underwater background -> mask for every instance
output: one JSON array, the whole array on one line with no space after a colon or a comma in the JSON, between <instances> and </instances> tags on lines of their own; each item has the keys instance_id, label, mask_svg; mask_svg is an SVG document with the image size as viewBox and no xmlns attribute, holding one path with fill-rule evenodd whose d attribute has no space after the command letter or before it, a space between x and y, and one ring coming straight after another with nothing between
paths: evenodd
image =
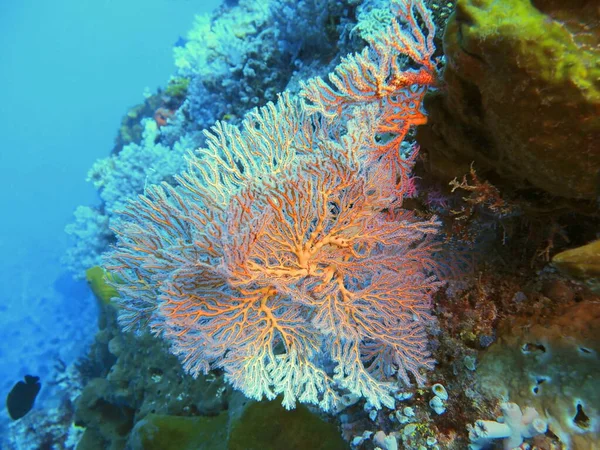
<instances>
[{"instance_id":1,"label":"underwater background","mask_svg":"<svg viewBox=\"0 0 600 450\"><path fill-rule=\"evenodd\" d=\"M65 1L49 2L31 0L23 2L6 1L0 4L1 64L1 128L6 141L0 154L4 191L0 198L1 207L12 214L3 214L0 236L1 259L0 382L4 399L17 380L29 373L42 377L43 387L36 408L55 403L56 393L48 382L56 375L57 365L70 364L87 351L96 332L98 311L92 293L84 280L76 280L61 262L70 244L64 228L72 220L75 207L80 204L97 205L100 200L85 175L95 160L107 155L114 144L115 126L127 108L141 100L145 89L154 90L168 81L173 65L172 47L191 24L194 14L209 12L218 5L218 1L189 2L185 1ZM6 438L7 414L2 410L2 435Z\"/></svg>"},{"instance_id":2,"label":"underwater background","mask_svg":"<svg viewBox=\"0 0 600 450\"><path fill-rule=\"evenodd\" d=\"M0 387L7 406L0 415L0 449L486 449L600 449L600 10L594 0L576 0L566 6L554 0L245 0L7 1L0 3L0 122L4 140L0 156L4 191L0 196Z\"/></svg>"}]
</instances>

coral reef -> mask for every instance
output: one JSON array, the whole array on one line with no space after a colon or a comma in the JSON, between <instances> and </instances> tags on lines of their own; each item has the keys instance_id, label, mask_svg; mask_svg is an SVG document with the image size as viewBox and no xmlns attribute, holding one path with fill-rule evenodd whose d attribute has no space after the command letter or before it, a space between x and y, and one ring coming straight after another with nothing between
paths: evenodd
<instances>
[{"instance_id":1,"label":"coral reef","mask_svg":"<svg viewBox=\"0 0 600 450\"><path fill-rule=\"evenodd\" d=\"M188 33L185 45L174 48L175 64L178 69L178 76L189 79L188 95L182 109L189 124L201 131L226 115L241 117L245 112L253 107L263 105L268 101L276 100L276 94L284 89L289 69L284 65L278 49L277 34L272 22L271 2L258 2L250 0L241 0L235 7L223 9L216 20L207 15L196 16L193 27Z\"/></svg>"},{"instance_id":2,"label":"coral reef","mask_svg":"<svg viewBox=\"0 0 600 450\"><path fill-rule=\"evenodd\" d=\"M496 421L478 420L473 426L469 428L470 446L470 450L479 450L493 445L493 440L498 439L502 439L504 449L509 450L520 447L524 440L538 435L543 434L547 431L547 423L541 419L539 413L533 408L529 407L522 411L518 405L514 403L504 403L499 407L503 415Z\"/></svg>"},{"instance_id":3,"label":"coral reef","mask_svg":"<svg viewBox=\"0 0 600 450\"><path fill-rule=\"evenodd\" d=\"M553 314L547 317L518 317L505 320L499 327L497 340L482 357L477 372L477 377L483 391L495 396L535 408L548 423L549 430L571 449L589 449L600 439L600 393L596 382L600 369L598 357L600 350L600 338L597 332L600 326L600 304L597 300L583 301L560 308Z\"/></svg>"},{"instance_id":4,"label":"coral reef","mask_svg":"<svg viewBox=\"0 0 600 450\"><path fill-rule=\"evenodd\" d=\"M588 450L599 446L598 347L597 244L600 216L595 199L598 167L598 14L590 1L576 0L567 7L554 0L459 0L441 47L441 35L455 2L416 1L358 0L228 1L211 16L197 18L190 33L175 48L177 71L166 86L129 111L113 154L95 165L90 175L103 200L98 208L81 207L68 231L78 240L66 259L71 269L87 277L101 305L100 330L88 358L78 363L81 388L76 389L76 417L48 415L47 430L72 433L67 449L83 434L79 449L113 448L214 448L345 448L335 430L355 449L465 450L471 444L497 448L526 438L519 448ZM506 401L517 403L529 424L533 407L549 429L543 434L522 433L522 417ZM109 227L119 230L119 246L110 257L111 273L95 266L116 238ZM476 443L469 440L469 427L480 422L489 433ZM256 398L281 396L270 402L249 401L231 385ZM117 315L138 334L125 333L117 328ZM382 351L382 342L393 342L394 351ZM500 413L515 421L493 422ZM185 151L202 148L185 162ZM27 440L40 447L40 433ZM170 345L146 332L162 335Z\"/></svg>"},{"instance_id":5,"label":"coral reef","mask_svg":"<svg viewBox=\"0 0 600 450\"><path fill-rule=\"evenodd\" d=\"M87 360L79 364L79 380L84 373L85 388L71 391L75 402L75 422L80 428L78 450L105 448L114 450L127 448L138 449L196 449L201 442L204 448L221 449L277 449L282 441L287 443L286 448L300 450L308 448L346 448L334 425L325 422L315 414L302 407L290 412L281 407L280 402L258 403L251 402L224 384L223 376L215 372L195 379L182 374L181 365L162 342L149 335L139 336L122 332L116 321L116 311L113 303L102 303L101 328Z\"/></svg>"},{"instance_id":6,"label":"coral reef","mask_svg":"<svg viewBox=\"0 0 600 450\"><path fill-rule=\"evenodd\" d=\"M86 370L88 380L76 402L76 423L86 428L80 448L124 448L135 424L150 414L185 416L217 414L226 408L228 390L220 376L213 375L196 379L182 375L180 364L161 341L154 339L149 335L139 336L123 333L117 325L115 306L111 303L103 303L99 330L86 364L81 368L98 367L100 371Z\"/></svg>"},{"instance_id":7,"label":"coral reef","mask_svg":"<svg viewBox=\"0 0 600 450\"><path fill-rule=\"evenodd\" d=\"M75 222L68 224L65 228L65 232L72 237L74 241L74 245L68 249L62 260L63 265L78 278L83 278L84 274L87 269L101 264L100 256L115 240L114 235L109 228L109 216L99 209L86 206L78 206L74 213L75 218Z\"/></svg>"}]
</instances>

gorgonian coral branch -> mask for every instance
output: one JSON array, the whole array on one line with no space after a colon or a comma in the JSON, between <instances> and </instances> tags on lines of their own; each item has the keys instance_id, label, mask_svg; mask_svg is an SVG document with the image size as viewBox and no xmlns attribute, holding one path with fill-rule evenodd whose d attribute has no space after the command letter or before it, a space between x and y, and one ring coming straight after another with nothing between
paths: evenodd
<instances>
[{"instance_id":1,"label":"gorgonian coral branch","mask_svg":"<svg viewBox=\"0 0 600 450\"><path fill-rule=\"evenodd\" d=\"M392 0L391 11L395 17L390 25L384 32L375 34L368 39L369 45L360 53L343 58L341 63L329 77L329 83L319 77L302 84L301 96L307 100L306 111L320 114L332 121L355 115L356 106L363 107L367 104L375 104L380 110L377 132L380 138L368 154L369 164L378 166L381 173L395 173L400 197L407 193L409 175L416 153L416 149L405 154L400 153L400 146L411 127L426 123L426 117L422 110L422 103L426 90L435 83L436 71L434 56L435 47L433 42L435 27L431 16L421 0Z\"/></svg>"},{"instance_id":2,"label":"gorgonian coral branch","mask_svg":"<svg viewBox=\"0 0 600 450\"><path fill-rule=\"evenodd\" d=\"M258 399L283 395L283 405L291 409L297 401L316 403L326 410L334 407L343 391L367 398L376 407L393 405L394 377L409 384L411 376L420 384L424 379L421 369L432 368L426 329L431 322L430 297L440 284L435 277L435 236L439 227L435 219L419 220L415 215L400 209L398 179L390 166L370 157L380 144L376 136L391 121L389 111L368 100L355 98L352 115L330 120L325 112L307 114L307 104L283 94L278 103L250 112L240 128L220 123L207 132L207 147L188 157L188 170L176 178L179 186L151 186L122 213L116 248L107 256L107 269L118 273L122 324L129 329L140 329L147 323L152 331L168 340L188 372L194 375L222 367L228 380L250 397ZM429 58L429 34L398 35L390 47L404 48L411 58ZM414 6L399 10L407 24L415 25ZM388 76L397 68L393 62L367 55L374 64L388 64Z\"/></svg>"}]
</instances>

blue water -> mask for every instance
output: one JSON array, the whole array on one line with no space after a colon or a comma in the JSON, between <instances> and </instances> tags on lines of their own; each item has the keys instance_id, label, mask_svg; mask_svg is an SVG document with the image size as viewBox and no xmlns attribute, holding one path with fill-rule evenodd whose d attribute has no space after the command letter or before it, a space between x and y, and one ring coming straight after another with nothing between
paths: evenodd
<instances>
[{"instance_id":1,"label":"blue water","mask_svg":"<svg viewBox=\"0 0 600 450\"><path fill-rule=\"evenodd\" d=\"M218 0L189 1L179 0L1 0L0 6L0 170L0 397L3 401L13 384L27 373L40 376L43 385L36 407L52 402L54 392L45 381L53 378L60 360L68 364L86 352L96 330L96 304L85 282L75 282L61 265L60 260L69 244L64 228L71 221L75 206L98 204L95 191L84 179L94 160L109 155L121 118L130 107L143 101L143 91L165 85L173 71L172 45L190 28L194 14L209 12L219 4ZM6 410L2 408L0 423L7 420Z\"/></svg>"}]
</instances>

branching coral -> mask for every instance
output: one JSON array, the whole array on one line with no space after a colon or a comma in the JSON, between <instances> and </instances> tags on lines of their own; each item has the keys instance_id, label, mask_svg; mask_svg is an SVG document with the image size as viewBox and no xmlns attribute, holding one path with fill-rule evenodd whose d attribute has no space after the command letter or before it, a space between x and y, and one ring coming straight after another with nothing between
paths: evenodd
<instances>
[{"instance_id":1,"label":"branching coral","mask_svg":"<svg viewBox=\"0 0 600 450\"><path fill-rule=\"evenodd\" d=\"M398 177L397 188L410 191L409 174L416 151L406 155L400 154L399 149L410 127L426 123L426 117L423 113L421 106L426 89L434 84L436 75L435 48L434 44L435 28L432 17L421 1L391 1L392 25L367 37L369 44L361 53L343 58L341 63L329 77L330 85L318 77L304 84L302 94L309 102L308 109L319 113L332 120L338 120L341 115L353 114L353 105L376 104L381 108L381 119L377 130L381 139L369 155L370 164L379 166L384 172L392 172ZM423 21L423 27L419 26L419 20Z\"/></svg>"},{"instance_id":2,"label":"branching coral","mask_svg":"<svg viewBox=\"0 0 600 450\"><path fill-rule=\"evenodd\" d=\"M167 339L187 371L195 375L213 368L223 368L229 381L251 398L272 398L282 393L284 406L291 409L297 401L319 404L325 411L335 408L341 391L347 390L370 401L376 407L393 406L394 376L408 384L412 377L421 385L424 379L421 369L434 366L427 348L426 326L431 322L430 297L440 284L435 277L434 240L438 227L435 219L419 220L412 213L398 208L408 173L398 182L389 165L376 163L372 155L380 146L379 135L393 116L403 115L401 103L356 100L336 119L284 93L276 105L271 103L246 115L241 128L218 122L207 134L207 147L188 157L188 169L176 178L177 188L165 183L147 188L144 196L130 202L117 229L118 245L108 257L107 269L117 272L123 282L115 285L121 296L121 323L128 329L139 329L148 323L153 332ZM403 124L413 124L412 104L406 105ZM426 14L418 1L403 5L413 18L413 7ZM389 95L399 98L405 93L391 90ZM422 32L412 37L418 42ZM400 32L396 22L391 29Z\"/></svg>"}]
</instances>

